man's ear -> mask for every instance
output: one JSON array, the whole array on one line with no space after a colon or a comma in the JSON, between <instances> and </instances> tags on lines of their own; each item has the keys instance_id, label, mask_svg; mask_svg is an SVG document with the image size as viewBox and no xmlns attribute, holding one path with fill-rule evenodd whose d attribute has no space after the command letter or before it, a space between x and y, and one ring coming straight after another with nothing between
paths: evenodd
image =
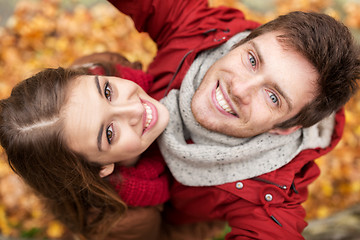
<instances>
[{"instance_id":1,"label":"man's ear","mask_svg":"<svg viewBox=\"0 0 360 240\"><path fill-rule=\"evenodd\" d=\"M103 166L102 167L99 173L100 177L103 178L109 175L114 171L115 165L113 162L112 164L110 164Z\"/></svg>"},{"instance_id":2,"label":"man's ear","mask_svg":"<svg viewBox=\"0 0 360 240\"><path fill-rule=\"evenodd\" d=\"M294 132L303 126L299 125L296 125L298 126L294 126L289 128L284 129L280 128L275 128L270 130L269 133L280 135L286 135L290 134Z\"/></svg>"}]
</instances>

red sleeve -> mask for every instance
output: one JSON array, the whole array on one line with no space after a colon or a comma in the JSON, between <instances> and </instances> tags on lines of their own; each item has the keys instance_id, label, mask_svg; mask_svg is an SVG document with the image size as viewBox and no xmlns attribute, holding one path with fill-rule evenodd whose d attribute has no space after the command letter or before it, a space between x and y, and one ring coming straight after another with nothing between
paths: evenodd
<instances>
[{"instance_id":1,"label":"red sleeve","mask_svg":"<svg viewBox=\"0 0 360 240\"><path fill-rule=\"evenodd\" d=\"M132 18L138 31L143 31L148 32L150 36L156 43L158 47L157 55L154 60L150 65L148 71L154 78L154 84L150 91L150 95L156 99L162 99L167 92L166 89L179 88L183 78L189 67L198 53L203 50L215 47L223 43L236 34L243 31L256 28L260 24L245 19L244 15L240 10L226 7L209 8L207 0L145 0L141 1L121 0L108 0L118 9Z\"/></svg>"},{"instance_id":2,"label":"red sleeve","mask_svg":"<svg viewBox=\"0 0 360 240\"><path fill-rule=\"evenodd\" d=\"M274 220L270 219L267 212L264 210L263 206L257 206L250 203L248 206L244 205L240 208L233 209L227 213L228 223L231 228L231 232L228 233L225 238L227 240L234 239L238 240L251 239L281 239L286 240L290 239L294 240L303 239L301 233L307 224L304 220L305 212L300 204L296 204L291 207L269 207L266 211L270 211L272 215L276 216L276 221L282 222L280 227Z\"/></svg>"},{"instance_id":3,"label":"red sleeve","mask_svg":"<svg viewBox=\"0 0 360 240\"><path fill-rule=\"evenodd\" d=\"M115 67L116 71L114 75L118 77L133 81L134 82L144 89L145 93L149 91L153 83L153 77L149 74L146 73L141 70L135 69L121 65L122 64L115 64ZM89 66L88 71L93 75L106 75L105 69L100 65L94 65L90 67Z\"/></svg>"},{"instance_id":4,"label":"red sleeve","mask_svg":"<svg viewBox=\"0 0 360 240\"><path fill-rule=\"evenodd\" d=\"M140 32L147 32L156 43L160 51L172 41L176 41L176 45L172 45L174 50L182 48L187 53L187 49L192 49L195 47L202 46L203 42L198 39L194 40L192 37L200 35L202 39L211 34L217 32L213 30L224 30L231 33L226 36L232 36L237 33L258 27L259 23L245 19L244 14L238 9L227 7L210 8L208 5L208 0L141 0L107 0L121 12L131 17L135 25L136 29ZM211 45L215 45L212 37Z\"/></svg>"},{"instance_id":5,"label":"red sleeve","mask_svg":"<svg viewBox=\"0 0 360 240\"><path fill-rule=\"evenodd\" d=\"M139 1L135 0L107 0L121 12L131 17L134 22L136 29L140 32L147 32L154 41L161 47L165 40L177 33L184 32L183 28L185 28L190 23L194 24L194 18L198 18L197 9L201 9L207 6L207 0L181 0L183 1L175 0L143 0Z\"/></svg>"},{"instance_id":6,"label":"red sleeve","mask_svg":"<svg viewBox=\"0 0 360 240\"><path fill-rule=\"evenodd\" d=\"M144 89L145 93L149 91L153 83L153 77L149 74L146 73L141 70L135 69L128 67L123 66L120 64L115 64L115 67L117 72L117 76L134 82Z\"/></svg>"},{"instance_id":7,"label":"red sleeve","mask_svg":"<svg viewBox=\"0 0 360 240\"><path fill-rule=\"evenodd\" d=\"M140 1L136 0L108 0L110 3L120 11L125 14L131 17L134 22L136 29L140 32L146 31L145 28L146 23L149 21L154 12L154 10L152 6L153 4L153 0L144 0Z\"/></svg>"}]
</instances>

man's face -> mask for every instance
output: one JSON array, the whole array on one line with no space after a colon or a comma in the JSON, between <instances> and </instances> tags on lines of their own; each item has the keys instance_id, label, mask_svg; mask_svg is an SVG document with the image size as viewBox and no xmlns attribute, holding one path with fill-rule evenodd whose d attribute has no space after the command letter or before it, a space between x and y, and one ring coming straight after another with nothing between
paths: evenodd
<instances>
[{"instance_id":1,"label":"man's face","mask_svg":"<svg viewBox=\"0 0 360 240\"><path fill-rule=\"evenodd\" d=\"M284 49L276 38L279 32L269 32L239 46L231 51L225 56L214 63L207 72L200 86L193 97L191 107L196 120L204 127L210 130L237 137L251 137L271 130L276 125L296 115L305 105L313 100L316 94L316 82L318 74L314 67L301 55L290 49Z\"/></svg>"}]
</instances>

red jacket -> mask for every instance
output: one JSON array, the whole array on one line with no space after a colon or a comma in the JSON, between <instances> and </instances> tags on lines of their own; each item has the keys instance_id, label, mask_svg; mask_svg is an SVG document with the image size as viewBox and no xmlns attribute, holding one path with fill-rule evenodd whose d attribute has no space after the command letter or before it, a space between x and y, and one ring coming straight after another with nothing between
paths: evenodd
<instances>
[{"instance_id":1,"label":"red jacket","mask_svg":"<svg viewBox=\"0 0 360 240\"><path fill-rule=\"evenodd\" d=\"M227 221L231 228L231 232L227 234L226 239L303 239L301 233L307 224L304 220L305 212L301 205L307 198L308 193L307 186L316 179L319 174L319 169L313 160L325 154L335 147L341 137L345 120L342 109L336 116L336 124L331 143L327 148L304 150L293 159L290 163L279 169L255 178L211 187L188 187L175 182L171 190L171 206L167 212L168 219L175 223L184 223L217 219L222 219ZM184 76L197 54L204 50L215 47L225 42L235 34L244 30L256 28L259 24L251 21L245 20L242 11L225 7L209 8L206 0L145 0L141 1L127 0L108 0L118 9L132 18L138 31L148 32L151 38L157 43L158 52L153 62L149 67L149 73L154 76L155 80L150 92L153 97L160 99L165 96L170 89L179 88Z\"/></svg>"}]
</instances>

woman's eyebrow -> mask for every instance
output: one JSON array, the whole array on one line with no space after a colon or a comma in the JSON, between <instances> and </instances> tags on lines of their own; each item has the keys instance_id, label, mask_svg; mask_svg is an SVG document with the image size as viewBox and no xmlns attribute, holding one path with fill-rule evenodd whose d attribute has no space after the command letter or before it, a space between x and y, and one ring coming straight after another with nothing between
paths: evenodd
<instances>
[{"instance_id":1,"label":"woman's eyebrow","mask_svg":"<svg viewBox=\"0 0 360 240\"><path fill-rule=\"evenodd\" d=\"M102 141L102 134L104 129L104 125L102 124L100 127L97 138L97 146L99 151L102 152L102 147L101 149Z\"/></svg>"},{"instance_id":2,"label":"woman's eyebrow","mask_svg":"<svg viewBox=\"0 0 360 240\"><path fill-rule=\"evenodd\" d=\"M104 127L103 123L100 127L97 138L97 146L99 151L101 152L102 150L102 136L104 128ZM99 93L99 94L102 98L102 92L100 86L99 79L98 75L95 75L95 84Z\"/></svg>"},{"instance_id":3,"label":"woman's eyebrow","mask_svg":"<svg viewBox=\"0 0 360 240\"><path fill-rule=\"evenodd\" d=\"M102 92L100 86L99 79L98 75L95 75L95 83L97 88L100 95L102 96Z\"/></svg>"}]
</instances>

